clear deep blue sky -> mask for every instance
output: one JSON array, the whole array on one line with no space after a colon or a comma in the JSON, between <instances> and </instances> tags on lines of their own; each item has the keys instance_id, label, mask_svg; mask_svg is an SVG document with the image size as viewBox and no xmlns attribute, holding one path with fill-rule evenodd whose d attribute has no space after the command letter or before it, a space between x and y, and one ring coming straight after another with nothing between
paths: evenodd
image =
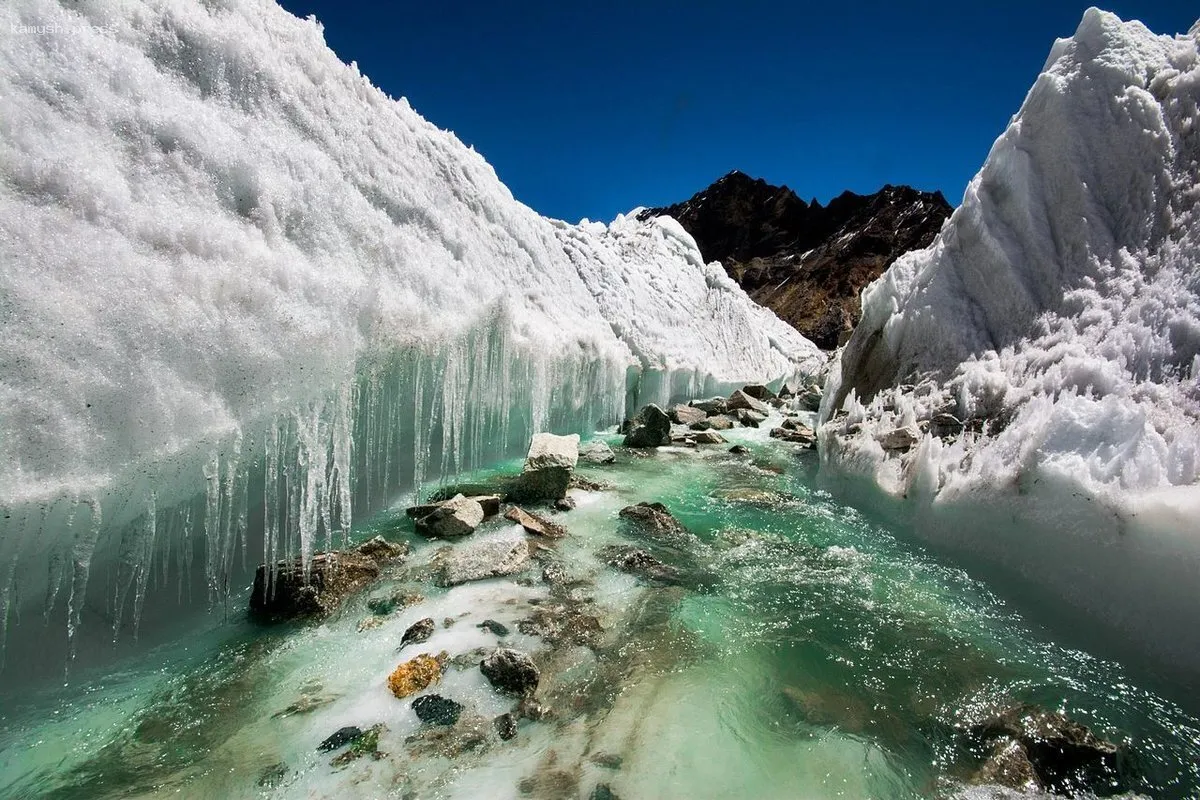
<instances>
[{"instance_id":1,"label":"clear deep blue sky","mask_svg":"<svg viewBox=\"0 0 1200 800\"><path fill-rule=\"evenodd\" d=\"M887 183L907 183L926 190L940 189L954 205L1036 77L1055 38L1072 34L1089 2L1010 0L1003 2L652 2L489 1L281 0L284 7L300 16L314 14L324 23L327 43L392 96L405 96L419 113L481 151L517 198L544 214L576 222L581 217L606 220L637 205L659 205L685 199L733 168L790 187L802 196L824 201L846 189L868 193ZM1200 5L1179 0L1111 0L1106 7L1126 19L1140 19L1159 34L1186 31L1200 14Z\"/></svg>"}]
</instances>

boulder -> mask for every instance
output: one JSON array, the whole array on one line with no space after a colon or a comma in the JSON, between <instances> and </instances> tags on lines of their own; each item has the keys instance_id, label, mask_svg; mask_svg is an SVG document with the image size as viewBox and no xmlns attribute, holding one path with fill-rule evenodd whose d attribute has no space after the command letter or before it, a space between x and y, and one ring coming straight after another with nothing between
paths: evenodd
<instances>
[{"instance_id":1,"label":"boulder","mask_svg":"<svg viewBox=\"0 0 1200 800\"><path fill-rule=\"evenodd\" d=\"M662 409L654 404L649 404L641 409L638 414L632 421L630 432L626 436L623 443L625 447L638 448L651 448L670 443L670 419Z\"/></svg>"},{"instance_id":2,"label":"boulder","mask_svg":"<svg viewBox=\"0 0 1200 800\"><path fill-rule=\"evenodd\" d=\"M375 615L386 616L391 614L398 609L407 608L425 601L424 596L418 593L408 592L400 589L384 595L370 597L367 602L368 609Z\"/></svg>"},{"instance_id":3,"label":"boulder","mask_svg":"<svg viewBox=\"0 0 1200 800\"><path fill-rule=\"evenodd\" d=\"M655 534L664 534L675 535L688 533L686 528L670 514L669 510L661 503L643 503L627 507L618 512L620 517L631 522L644 532Z\"/></svg>"},{"instance_id":4,"label":"boulder","mask_svg":"<svg viewBox=\"0 0 1200 800\"><path fill-rule=\"evenodd\" d=\"M929 430L932 435L939 438L943 438L956 435L962 432L965 424L957 418L954 414L944 412L936 414L930 419Z\"/></svg>"},{"instance_id":5,"label":"boulder","mask_svg":"<svg viewBox=\"0 0 1200 800\"><path fill-rule=\"evenodd\" d=\"M910 449L921 441L921 432L914 426L906 426L893 429L877 436L877 440L884 449L890 451L902 451Z\"/></svg>"},{"instance_id":6,"label":"boulder","mask_svg":"<svg viewBox=\"0 0 1200 800\"><path fill-rule=\"evenodd\" d=\"M349 748L330 761L331 765L338 769L360 758L368 756L374 759L382 758L384 754L378 750L379 738L387 729L386 725L379 723L364 731L360 735L349 742Z\"/></svg>"},{"instance_id":7,"label":"boulder","mask_svg":"<svg viewBox=\"0 0 1200 800\"><path fill-rule=\"evenodd\" d=\"M735 390L728 399L726 408L730 411L735 411L739 409L746 409L757 412L765 416L769 414L769 406L765 403L748 395L742 390Z\"/></svg>"},{"instance_id":8,"label":"boulder","mask_svg":"<svg viewBox=\"0 0 1200 800\"><path fill-rule=\"evenodd\" d=\"M1131 767L1131 761L1118 746L1095 735L1091 730L1061 714L1030 705L1023 705L1008 709L973 726L968 734L975 743L991 750L991 756L981 770L994 780L1009 773L1018 781L1024 777L1025 769L1013 743L1020 745L1041 786L1052 793L1076 796L1099 791L1107 795L1130 789L1134 780L1124 771Z\"/></svg>"},{"instance_id":9,"label":"boulder","mask_svg":"<svg viewBox=\"0 0 1200 800\"><path fill-rule=\"evenodd\" d=\"M520 696L530 694L537 688L540 678L540 673L530 657L525 653L508 648L498 648L481 661L480 668L483 674L495 688L502 692Z\"/></svg>"},{"instance_id":10,"label":"boulder","mask_svg":"<svg viewBox=\"0 0 1200 800\"><path fill-rule=\"evenodd\" d=\"M548 538L561 538L566 536L566 530L560 526L535 514L528 512L517 506L511 506L505 514L505 518L518 524L528 533Z\"/></svg>"},{"instance_id":11,"label":"boulder","mask_svg":"<svg viewBox=\"0 0 1200 800\"><path fill-rule=\"evenodd\" d=\"M411 705L418 718L424 723L436 725L453 725L457 722L464 708L462 704L436 694L432 694L417 698Z\"/></svg>"},{"instance_id":12,"label":"boulder","mask_svg":"<svg viewBox=\"0 0 1200 800\"><path fill-rule=\"evenodd\" d=\"M713 427L707 418L693 423L688 426L690 430L697 431L705 431L709 430Z\"/></svg>"},{"instance_id":13,"label":"boulder","mask_svg":"<svg viewBox=\"0 0 1200 800\"><path fill-rule=\"evenodd\" d=\"M773 428L769 433L770 437L791 443L800 444L811 447L816 445L816 434L810 429L806 427L802 427L791 429L785 427Z\"/></svg>"},{"instance_id":14,"label":"boulder","mask_svg":"<svg viewBox=\"0 0 1200 800\"><path fill-rule=\"evenodd\" d=\"M579 434L560 436L549 433L534 434L521 474L510 488L510 497L525 502L555 501L565 496L573 471L579 461Z\"/></svg>"},{"instance_id":15,"label":"boulder","mask_svg":"<svg viewBox=\"0 0 1200 800\"><path fill-rule=\"evenodd\" d=\"M724 414L728 409L728 404L725 398L718 397L702 400L694 400L689 404L693 407L705 412L709 416Z\"/></svg>"},{"instance_id":16,"label":"boulder","mask_svg":"<svg viewBox=\"0 0 1200 800\"><path fill-rule=\"evenodd\" d=\"M354 551L346 552L318 553L310 559L307 572L301 559L277 562L273 570L265 564L257 568L249 606L251 616L262 622L277 622L299 618L324 616L332 612L350 595L377 579L381 569L375 559Z\"/></svg>"},{"instance_id":17,"label":"boulder","mask_svg":"<svg viewBox=\"0 0 1200 800\"><path fill-rule=\"evenodd\" d=\"M400 699L416 693L439 681L448 658L448 654L443 652L436 656L422 654L397 666L387 678L387 684L394 696Z\"/></svg>"},{"instance_id":18,"label":"boulder","mask_svg":"<svg viewBox=\"0 0 1200 800\"><path fill-rule=\"evenodd\" d=\"M668 414L672 422L682 425L690 425L705 419L709 415L701 409L688 405L682 404L678 404L671 407Z\"/></svg>"},{"instance_id":19,"label":"boulder","mask_svg":"<svg viewBox=\"0 0 1200 800\"><path fill-rule=\"evenodd\" d=\"M739 409L732 413L738 423L746 427L756 428L767 419L767 415L748 409Z\"/></svg>"},{"instance_id":20,"label":"boulder","mask_svg":"<svg viewBox=\"0 0 1200 800\"><path fill-rule=\"evenodd\" d=\"M709 431L701 431L694 434L693 441L698 444L718 444L725 443L727 440L719 434L711 430Z\"/></svg>"},{"instance_id":21,"label":"boulder","mask_svg":"<svg viewBox=\"0 0 1200 800\"><path fill-rule=\"evenodd\" d=\"M764 385L760 384L751 384L742 387L741 391L746 395L759 401L766 402L777 399L777 395Z\"/></svg>"},{"instance_id":22,"label":"boulder","mask_svg":"<svg viewBox=\"0 0 1200 800\"><path fill-rule=\"evenodd\" d=\"M709 417L706 421L709 429L720 431L723 430L731 430L734 426L734 421L728 417L723 415Z\"/></svg>"},{"instance_id":23,"label":"boulder","mask_svg":"<svg viewBox=\"0 0 1200 800\"><path fill-rule=\"evenodd\" d=\"M976 774L975 782L985 785L1006 787L1020 791L1041 791L1043 787L1026 749L1019 741L1007 737L997 743Z\"/></svg>"},{"instance_id":24,"label":"boulder","mask_svg":"<svg viewBox=\"0 0 1200 800\"><path fill-rule=\"evenodd\" d=\"M615 453L607 443L597 440L593 440L588 442L581 446L579 451L580 459L592 464L610 464L615 463L616 459Z\"/></svg>"},{"instance_id":25,"label":"boulder","mask_svg":"<svg viewBox=\"0 0 1200 800\"><path fill-rule=\"evenodd\" d=\"M529 546L521 532L512 532L473 542L454 548L445 548L434 556L435 583L442 587L449 587L472 581L515 574L526 567L530 555Z\"/></svg>"},{"instance_id":26,"label":"boulder","mask_svg":"<svg viewBox=\"0 0 1200 800\"><path fill-rule=\"evenodd\" d=\"M739 455L749 453L748 448L742 445L734 445L727 451L732 454Z\"/></svg>"},{"instance_id":27,"label":"boulder","mask_svg":"<svg viewBox=\"0 0 1200 800\"><path fill-rule=\"evenodd\" d=\"M800 409L805 411L818 412L824 395L820 387L810 385L802 390L797 397L797 404Z\"/></svg>"},{"instance_id":28,"label":"boulder","mask_svg":"<svg viewBox=\"0 0 1200 800\"><path fill-rule=\"evenodd\" d=\"M438 505L434 511L417 520L415 527L416 533L429 538L456 538L471 534L485 517L482 505L478 502L460 494Z\"/></svg>"},{"instance_id":29,"label":"boulder","mask_svg":"<svg viewBox=\"0 0 1200 800\"><path fill-rule=\"evenodd\" d=\"M436 630L436 624L433 618L423 618L412 625L403 633L400 645L400 650L410 644L418 643L422 643L428 640Z\"/></svg>"}]
</instances>

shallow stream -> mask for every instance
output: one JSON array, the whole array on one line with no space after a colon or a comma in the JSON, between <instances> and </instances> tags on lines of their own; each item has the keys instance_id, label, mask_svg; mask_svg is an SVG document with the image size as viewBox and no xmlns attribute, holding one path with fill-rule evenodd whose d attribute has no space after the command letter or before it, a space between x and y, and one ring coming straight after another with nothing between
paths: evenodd
<instances>
[{"instance_id":1,"label":"shallow stream","mask_svg":"<svg viewBox=\"0 0 1200 800\"><path fill-rule=\"evenodd\" d=\"M244 621L220 622L125 666L32 697L0 720L0 798L335 798L368 797L426 798L898 798L1007 795L977 786L982 754L969 733L975 723L1021 703L1064 714L1122 749L1121 773L1105 794L1130 791L1154 797L1183 798L1200 794L1200 722L1129 680L1118 666L1058 645L1018 617L984 586L815 488L816 455L767 439L765 429L728 432L749 451L733 455L727 445L620 452L617 465L581 467L581 474L609 485L598 491L573 490L577 508L552 517L569 530L521 574L441 589L429 582L428 561L441 545L414 537L401 506L358 527L356 539L383 534L412 542L412 556L320 625L263 628ZM517 704L494 690L477 667L482 656L500 643L532 654L543 674L536 698L543 710L518 721L516 738L502 740L493 721ZM458 723L443 727L425 724L385 686L388 674L403 660L445 651L450 659L441 681L427 690L464 704ZM662 542L645 537L617 515L621 508L642 501L661 501L692 534ZM607 545L641 546L678 571L666 584L618 572L595 555ZM376 751L351 760L316 748L336 729L384 724ZM405 629L427 616L438 623L429 641L396 652ZM421 595L421 601L380 616L367 603L394 596ZM561 564L568 581L553 588L541 576L546 563ZM512 524L496 517L473 536L511 534ZM477 626L487 618L501 623L507 636ZM514 461L476 477L520 469Z\"/></svg>"}]
</instances>

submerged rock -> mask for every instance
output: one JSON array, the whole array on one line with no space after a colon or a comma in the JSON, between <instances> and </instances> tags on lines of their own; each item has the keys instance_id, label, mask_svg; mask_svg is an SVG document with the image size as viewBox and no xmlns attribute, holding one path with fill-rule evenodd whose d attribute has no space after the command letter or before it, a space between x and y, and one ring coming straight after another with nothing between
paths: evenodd
<instances>
[{"instance_id":1,"label":"submerged rock","mask_svg":"<svg viewBox=\"0 0 1200 800\"><path fill-rule=\"evenodd\" d=\"M518 730L516 717L511 713L506 713L496 717L492 722L501 740L507 741L516 737Z\"/></svg>"},{"instance_id":2,"label":"submerged rock","mask_svg":"<svg viewBox=\"0 0 1200 800\"><path fill-rule=\"evenodd\" d=\"M434 694L420 697L413 701L412 707L418 718L424 723L436 725L454 725L458 720L464 708L462 704L439 695Z\"/></svg>"},{"instance_id":3,"label":"submerged rock","mask_svg":"<svg viewBox=\"0 0 1200 800\"><path fill-rule=\"evenodd\" d=\"M742 445L734 445L727 450L732 454L739 455L749 453L748 448Z\"/></svg>"},{"instance_id":4,"label":"submerged rock","mask_svg":"<svg viewBox=\"0 0 1200 800\"><path fill-rule=\"evenodd\" d=\"M526 695L536 690L540 677L539 671L529 656L522 652L508 648L497 648L480 663L480 669L484 675L495 688L503 692L516 695Z\"/></svg>"},{"instance_id":5,"label":"submerged rock","mask_svg":"<svg viewBox=\"0 0 1200 800\"><path fill-rule=\"evenodd\" d=\"M372 597L367 600L367 607L374 615L387 616L399 609L407 608L425 601L424 596L418 593L398 590L386 595Z\"/></svg>"},{"instance_id":6,"label":"submerged rock","mask_svg":"<svg viewBox=\"0 0 1200 800\"><path fill-rule=\"evenodd\" d=\"M593 790L589 796L589 800L620 800L619 796L612 790L609 784L605 783L599 783Z\"/></svg>"},{"instance_id":7,"label":"submerged rock","mask_svg":"<svg viewBox=\"0 0 1200 800\"><path fill-rule=\"evenodd\" d=\"M265 788L275 788L281 785L289 772L289 768L285 762L278 762L263 770L257 782L257 786Z\"/></svg>"},{"instance_id":8,"label":"submerged rock","mask_svg":"<svg viewBox=\"0 0 1200 800\"><path fill-rule=\"evenodd\" d=\"M603 465L615 463L616 459L615 453L607 443L598 440L594 440L581 445L579 453L580 459L592 464L599 464Z\"/></svg>"},{"instance_id":9,"label":"submerged rock","mask_svg":"<svg viewBox=\"0 0 1200 800\"><path fill-rule=\"evenodd\" d=\"M337 730L318 745L318 751L327 752L333 751L341 748L360 738L364 734L363 730L356 726L347 726Z\"/></svg>"},{"instance_id":10,"label":"submerged rock","mask_svg":"<svg viewBox=\"0 0 1200 800\"><path fill-rule=\"evenodd\" d=\"M397 666L387 679L387 684L393 695L399 699L415 694L440 680L448 655L444 652L435 657L427 654L422 654Z\"/></svg>"},{"instance_id":11,"label":"submerged rock","mask_svg":"<svg viewBox=\"0 0 1200 800\"><path fill-rule=\"evenodd\" d=\"M1113 793L1131 788L1132 782L1127 773L1131 766L1120 747L1097 736L1087 727L1060 714L1029 705L1009 709L970 728L968 737L991 754L980 769L980 779L996 782L1009 778L1018 782L1027 777L1024 761L1028 761L1042 787L1055 794ZM1016 786L1012 782L1000 785Z\"/></svg>"},{"instance_id":12,"label":"submerged rock","mask_svg":"<svg viewBox=\"0 0 1200 800\"><path fill-rule=\"evenodd\" d=\"M669 444L671 420L661 408L654 404L649 404L641 409L637 415L632 421L630 431L626 436L623 443L625 447L634 448L652 448Z\"/></svg>"},{"instance_id":13,"label":"submerged rock","mask_svg":"<svg viewBox=\"0 0 1200 800\"><path fill-rule=\"evenodd\" d=\"M319 553L313 556L306 574L301 559L279 562L275 565L274 576L267 565L259 565L249 603L251 616L262 622L278 622L292 619L327 615L337 608L350 595L377 579L381 573L377 560L351 550L347 552Z\"/></svg>"},{"instance_id":14,"label":"submerged rock","mask_svg":"<svg viewBox=\"0 0 1200 800\"><path fill-rule=\"evenodd\" d=\"M1030 759L1025 746L1015 739L1007 737L997 742L987 759L976 774L975 782L985 785L1001 786L1022 791L1039 791L1044 788Z\"/></svg>"},{"instance_id":15,"label":"submerged rock","mask_svg":"<svg viewBox=\"0 0 1200 800\"><path fill-rule=\"evenodd\" d=\"M521 474L510 488L509 497L523 502L552 502L565 496L571 477L579 458L579 434L560 436L548 433L538 433L533 436Z\"/></svg>"},{"instance_id":16,"label":"submerged rock","mask_svg":"<svg viewBox=\"0 0 1200 800\"><path fill-rule=\"evenodd\" d=\"M373 726L350 742L350 748L330 761L332 766L341 767L365 756L369 756L374 759L378 759L385 755L378 750L379 737L388 729L385 725L381 723Z\"/></svg>"},{"instance_id":17,"label":"submerged rock","mask_svg":"<svg viewBox=\"0 0 1200 800\"><path fill-rule=\"evenodd\" d=\"M540 516L526 511L518 506L511 506L505 514L505 518L518 524L528 533L548 538L561 538L566 536L566 530L560 526Z\"/></svg>"},{"instance_id":18,"label":"submerged rock","mask_svg":"<svg viewBox=\"0 0 1200 800\"><path fill-rule=\"evenodd\" d=\"M399 649L402 649L410 644L418 643L422 643L428 640L436 630L436 624L433 618L424 618L411 625L404 633L402 637Z\"/></svg>"},{"instance_id":19,"label":"submerged rock","mask_svg":"<svg viewBox=\"0 0 1200 800\"><path fill-rule=\"evenodd\" d=\"M509 629L501 623L492 619L487 619L477 625L478 628L486 630L499 637L506 637L509 633Z\"/></svg>"},{"instance_id":20,"label":"submerged rock","mask_svg":"<svg viewBox=\"0 0 1200 800\"><path fill-rule=\"evenodd\" d=\"M681 572L676 568L666 564L643 549L629 546L611 545L597 552L597 558L619 570L643 578L669 584L679 583Z\"/></svg>"},{"instance_id":21,"label":"submerged rock","mask_svg":"<svg viewBox=\"0 0 1200 800\"><path fill-rule=\"evenodd\" d=\"M483 507L479 502L460 494L436 506L434 511L417 520L415 528L417 533L428 538L457 538L471 534L485 518Z\"/></svg>"},{"instance_id":22,"label":"submerged rock","mask_svg":"<svg viewBox=\"0 0 1200 800\"><path fill-rule=\"evenodd\" d=\"M539 637L548 643L556 646L567 645L577 645L595 648L603 635L603 630L597 617L583 612L579 602L569 602L544 604L536 608L530 617L520 620L517 624L518 630L522 633Z\"/></svg>"},{"instance_id":23,"label":"submerged rock","mask_svg":"<svg viewBox=\"0 0 1200 800\"><path fill-rule=\"evenodd\" d=\"M435 582L441 587L449 587L472 581L515 574L526 567L530 556L529 546L523 535L514 532L440 551L434 558Z\"/></svg>"}]
</instances>

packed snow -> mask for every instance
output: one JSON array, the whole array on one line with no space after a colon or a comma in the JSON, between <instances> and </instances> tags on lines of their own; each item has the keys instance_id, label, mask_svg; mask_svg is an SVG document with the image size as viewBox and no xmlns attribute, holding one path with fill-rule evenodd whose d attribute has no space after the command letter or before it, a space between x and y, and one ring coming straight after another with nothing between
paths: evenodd
<instances>
[{"instance_id":1,"label":"packed snow","mask_svg":"<svg viewBox=\"0 0 1200 800\"><path fill-rule=\"evenodd\" d=\"M741 381L776 381L817 368L817 349L701 260L694 242L680 229L661 222L571 226L544 218L517 202L480 155L377 88L328 49L317 21L296 19L268 0L56 3L52 0L9 0L0 14L0 318L0 505L6 509L0 546L0 629L15 575L33 583L21 595L69 596L75 617L94 553L106 546L129 567L117 583L144 585L147 559L166 529L186 528L206 539L213 587L244 533L246 508L268 504L267 527L303 551L347 528L350 505L521 447L535 429L589 430L620 420L628 394L703 391ZM265 498L246 494L265 479Z\"/></svg>"},{"instance_id":2,"label":"packed snow","mask_svg":"<svg viewBox=\"0 0 1200 800\"><path fill-rule=\"evenodd\" d=\"M1057 41L1036 83L933 246L899 259L863 296L864 316L828 381L821 435L825 464L839 480L871 484L905 501L927 536L988 558L1096 616L1104 616L1145 646L1200 666L1200 631L1188 617L1200 599L1195 577L1200 567L1200 485L1200 112L1200 24L1185 36L1157 36L1141 25L1091 8L1072 38ZM916 432L914 448L885 449L898 429Z\"/></svg>"}]
</instances>

